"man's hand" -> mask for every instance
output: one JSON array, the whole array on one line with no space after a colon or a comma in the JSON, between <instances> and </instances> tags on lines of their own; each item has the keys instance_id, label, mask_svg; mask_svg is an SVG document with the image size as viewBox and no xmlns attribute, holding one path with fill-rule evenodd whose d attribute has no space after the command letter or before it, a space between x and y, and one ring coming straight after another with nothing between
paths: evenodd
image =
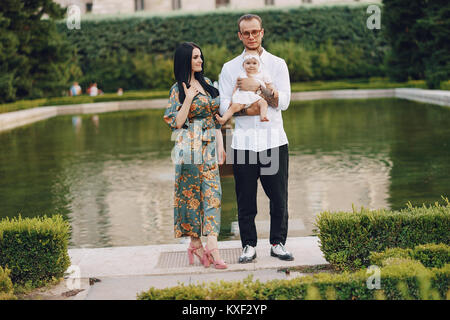
<instances>
[{"instance_id":1,"label":"man's hand","mask_svg":"<svg viewBox=\"0 0 450 320\"><path fill-rule=\"evenodd\" d=\"M250 116L259 115L260 113L260 109L258 105L258 102L256 102L252 104L247 108L242 109L240 112L237 112L233 115L236 116L241 116L246 115Z\"/></svg>"},{"instance_id":2,"label":"man's hand","mask_svg":"<svg viewBox=\"0 0 450 320\"><path fill-rule=\"evenodd\" d=\"M240 90L245 91L250 91L255 92L259 89L260 85L261 84L257 81L253 79L249 78L238 78L237 81L237 86Z\"/></svg>"},{"instance_id":3,"label":"man's hand","mask_svg":"<svg viewBox=\"0 0 450 320\"><path fill-rule=\"evenodd\" d=\"M255 102L246 109L247 111L247 113L246 114L250 116L259 115L260 113L260 109L257 102Z\"/></svg>"},{"instance_id":4,"label":"man's hand","mask_svg":"<svg viewBox=\"0 0 450 320\"><path fill-rule=\"evenodd\" d=\"M238 86L240 90L247 91L251 91L255 92L259 89L261 89L261 92L260 96L266 100L269 106L276 108L278 107L278 91L269 89L270 88L264 88L262 85L261 87L259 82L253 79L249 78L238 78L237 81L237 86ZM259 114L259 110L257 114L247 114L250 115L255 115Z\"/></svg>"}]
</instances>

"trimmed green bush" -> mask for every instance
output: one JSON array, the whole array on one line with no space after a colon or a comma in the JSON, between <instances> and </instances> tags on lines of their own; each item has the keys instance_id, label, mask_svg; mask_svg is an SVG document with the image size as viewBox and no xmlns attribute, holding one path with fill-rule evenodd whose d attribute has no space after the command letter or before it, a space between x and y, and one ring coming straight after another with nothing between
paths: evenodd
<instances>
[{"instance_id":1,"label":"trimmed green bush","mask_svg":"<svg viewBox=\"0 0 450 320\"><path fill-rule=\"evenodd\" d=\"M63 276L65 271L70 265L70 259L68 255L68 250L69 233L70 227L68 222L63 220L62 216L56 215L51 217L23 218L20 217L11 219L7 218L0 221L0 267L6 267L11 270L11 279L14 284L21 284L30 283L34 286L39 286L55 278L59 278Z\"/></svg>"},{"instance_id":2,"label":"trimmed green bush","mask_svg":"<svg viewBox=\"0 0 450 320\"><path fill-rule=\"evenodd\" d=\"M10 270L1 268L0 266L0 300L15 300L16 298L14 294L13 293L13 285L10 278L9 279Z\"/></svg>"},{"instance_id":3,"label":"trimmed green bush","mask_svg":"<svg viewBox=\"0 0 450 320\"><path fill-rule=\"evenodd\" d=\"M372 210L361 208L361 211L345 212L332 212L326 211L319 214L316 219L316 225L320 242L320 247L326 260L339 270L354 270L370 264L369 258L370 252L380 252L388 248L413 248L419 244L436 243L450 244L449 232L450 228L450 204L446 198L447 204L442 206L437 203L428 207L412 207L410 203L407 208L399 211L382 210Z\"/></svg>"},{"instance_id":4,"label":"trimmed green bush","mask_svg":"<svg viewBox=\"0 0 450 320\"><path fill-rule=\"evenodd\" d=\"M371 252L369 258L371 265L384 266L386 262L387 264L392 259L412 259L413 254L413 250L411 249L393 248L388 248L382 252Z\"/></svg>"},{"instance_id":5,"label":"trimmed green bush","mask_svg":"<svg viewBox=\"0 0 450 320\"><path fill-rule=\"evenodd\" d=\"M420 262L400 259L382 268L380 272L380 289L369 289L367 283L369 275L364 269L354 273L345 272L338 274L321 273L315 275L295 278L291 280L274 280L262 283L254 280L250 277L240 282L227 282L223 281L196 285L187 285L181 284L174 287L163 289L157 289L153 287L137 296L138 300L183 300L187 299L198 300L306 300L314 299L341 300L363 300L386 299L394 300L405 299L445 299L449 289L450 269L448 265L440 269L427 269Z\"/></svg>"},{"instance_id":6,"label":"trimmed green bush","mask_svg":"<svg viewBox=\"0 0 450 320\"><path fill-rule=\"evenodd\" d=\"M432 267L441 268L446 264L450 263L450 247L446 245L442 244L428 244L424 245L417 246L414 250L413 259L420 261L424 266L428 267Z\"/></svg>"},{"instance_id":7,"label":"trimmed green bush","mask_svg":"<svg viewBox=\"0 0 450 320\"><path fill-rule=\"evenodd\" d=\"M389 259L396 258L411 259L419 261L426 267L431 268L441 268L450 263L450 246L443 244L426 244L424 245L419 245L412 249L389 248L382 252L371 252L369 259L371 264L381 266Z\"/></svg>"}]
</instances>

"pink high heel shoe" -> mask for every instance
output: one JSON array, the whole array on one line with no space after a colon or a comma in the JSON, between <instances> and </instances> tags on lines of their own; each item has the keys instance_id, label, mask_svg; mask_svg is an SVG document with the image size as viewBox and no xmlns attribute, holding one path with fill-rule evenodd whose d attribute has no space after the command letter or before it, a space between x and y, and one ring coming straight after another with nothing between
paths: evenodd
<instances>
[{"instance_id":1,"label":"pink high heel shoe","mask_svg":"<svg viewBox=\"0 0 450 320\"><path fill-rule=\"evenodd\" d=\"M223 259L215 261L214 258L211 253L215 251L218 251L218 248L215 248L211 250L208 249L207 244L204 249L204 255L203 259L205 262L205 267L209 267L211 263L213 264L216 269L225 269L228 267L227 266Z\"/></svg>"},{"instance_id":2,"label":"pink high heel shoe","mask_svg":"<svg viewBox=\"0 0 450 320\"><path fill-rule=\"evenodd\" d=\"M202 257L196 250L203 249L204 251L203 246L197 247L193 246L193 245L191 242L190 245L187 250L188 252L188 254L189 264L192 265L194 264L194 255L198 257L202 265L205 265L205 254L203 253ZM208 265L209 267L209 264Z\"/></svg>"}]
</instances>

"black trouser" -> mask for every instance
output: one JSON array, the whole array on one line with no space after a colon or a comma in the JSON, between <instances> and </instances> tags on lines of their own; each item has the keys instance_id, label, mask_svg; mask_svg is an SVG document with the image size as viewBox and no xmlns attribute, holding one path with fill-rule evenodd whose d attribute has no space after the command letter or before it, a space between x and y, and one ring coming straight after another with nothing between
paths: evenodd
<instances>
[{"instance_id":1,"label":"black trouser","mask_svg":"<svg viewBox=\"0 0 450 320\"><path fill-rule=\"evenodd\" d=\"M242 246L250 245L254 247L257 245L257 233L255 223L255 217L257 213L257 180L260 179L263 188L270 201L270 244L276 244L281 243L284 245L286 241L288 229L288 167L289 163L288 144L282 146L257 153L249 150L234 150L233 169L238 207L238 221ZM276 163L273 161L278 161L278 167L276 171L267 169L271 166L275 167Z\"/></svg>"}]
</instances>

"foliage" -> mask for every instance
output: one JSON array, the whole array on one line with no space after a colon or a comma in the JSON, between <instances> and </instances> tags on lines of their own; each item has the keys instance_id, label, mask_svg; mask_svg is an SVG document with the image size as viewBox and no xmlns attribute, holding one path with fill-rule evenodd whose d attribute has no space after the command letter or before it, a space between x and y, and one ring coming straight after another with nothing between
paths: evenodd
<instances>
[{"instance_id":1,"label":"foliage","mask_svg":"<svg viewBox=\"0 0 450 320\"><path fill-rule=\"evenodd\" d=\"M339 273L319 273L308 276L303 276L287 280L274 280L266 282L254 281L251 276L242 281L228 282L224 281L208 283L186 285L182 283L174 287L159 289L153 287L137 296L138 300L319 300L323 299L329 300L442 300L448 299L450 292L450 245L427 243L410 248L391 247L381 252L369 252L369 262L380 267L379 273L373 273L372 269L362 268L353 272L347 271ZM375 226L379 225L377 213L363 212L354 212L345 218L353 222L356 232L360 231L363 225L368 229L370 225ZM409 205L409 212L397 213L418 218L425 213L431 214L442 211L448 216L450 207L447 199L447 207L438 206L427 208L413 208ZM398 233L419 232L411 228L414 224L408 223L405 230L398 229L393 231ZM385 211L388 219L392 219L392 215ZM348 242L346 239L335 239L335 241ZM420 220L414 221L419 225L424 221ZM399 225L399 220L395 220L393 225ZM358 240L365 239L352 234ZM410 239L412 234L405 237ZM393 235L386 235L389 239ZM379 276L378 282L375 276ZM449 223L444 221L444 225Z\"/></svg>"},{"instance_id":2,"label":"foliage","mask_svg":"<svg viewBox=\"0 0 450 320\"><path fill-rule=\"evenodd\" d=\"M318 229L318 235L320 242L320 246L326 260L339 269L350 270L370 265L369 256L372 251L379 252L389 248L413 248L419 244L436 243L450 244L448 234L450 227L450 204L446 198L447 204L441 207L438 203L429 207L414 207L410 205L405 209L398 211L361 209L360 211L346 212L330 212L326 211L319 214L316 219L316 225Z\"/></svg>"},{"instance_id":3,"label":"foliage","mask_svg":"<svg viewBox=\"0 0 450 320\"><path fill-rule=\"evenodd\" d=\"M171 86L172 72L170 68L176 46L181 42L190 41L196 42L202 48L205 59L205 75L213 80L217 80L223 64L242 51L242 45L237 36L237 20L245 12L235 11L219 11L193 15L143 16L113 17L97 19L82 19L80 30L68 30L64 22L58 23L58 30L67 37L76 49L76 58L83 73L79 81L83 87L94 81L105 91L115 90L119 87L129 90L147 89L154 88L167 89ZM274 50L280 57L287 59L290 67L292 81L301 81L309 79L336 79L372 76L381 76L385 73L381 67L386 49L386 42L380 31L367 29L365 22L368 16L365 10L367 6L338 6L332 7L297 8L254 11L262 17L265 31L263 45Z\"/></svg>"},{"instance_id":4,"label":"foliage","mask_svg":"<svg viewBox=\"0 0 450 320\"><path fill-rule=\"evenodd\" d=\"M9 277L10 272L7 268L3 269L4 268L0 267L0 300L15 300L16 298L14 294L14 290L13 285L10 278Z\"/></svg>"},{"instance_id":5,"label":"foliage","mask_svg":"<svg viewBox=\"0 0 450 320\"><path fill-rule=\"evenodd\" d=\"M414 247L413 249L389 248L382 252L371 252L369 259L371 264L376 265L382 265L389 259L396 258L411 259L419 261L426 267L431 268L441 268L450 263L450 246L443 244L425 244Z\"/></svg>"},{"instance_id":6,"label":"foliage","mask_svg":"<svg viewBox=\"0 0 450 320\"><path fill-rule=\"evenodd\" d=\"M11 279L14 284L21 284L30 283L33 285L39 286L55 278L59 278L63 276L65 271L70 265L70 259L67 252L69 237L69 231L70 227L68 222L63 220L62 216L56 215L52 217L23 218L19 217L10 219L6 218L0 221L0 267L6 267L11 270Z\"/></svg>"},{"instance_id":7,"label":"foliage","mask_svg":"<svg viewBox=\"0 0 450 320\"><path fill-rule=\"evenodd\" d=\"M228 282L224 281L208 283L186 285L182 283L177 286L163 289L157 289L153 287L137 296L138 300L316 300L320 299L333 300L364 300L387 299L392 300L413 299L417 300L430 299L445 299L449 288L450 268L449 264L442 268L427 269L421 263L416 261L399 259L380 269L380 283L381 289L370 289L367 283L369 275L366 270L360 270L354 273L344 272L340 274L321 273L309 276L298 277L290 280L274 280L265 282L253 281L251 276L242 281Z\"/></svg>"},{"instance_id":8,"label":"foliage","mask_svg":"<svg viewBox=\"0 0 450 320\"><path fill-rule=\"evenodd\" d=\"M384 0L384 13L383 18L385 36L390 45L391 49L387 56L387 71L390 78L396 81L405 81L410 77L414 79L426 79L428 88L439 89L441 82L450 78L450 45L448 40L450 27L450 2L443 0L434 1L426 0Z\"/></svg>"},{"instance_id":9,"label":"foliage","mask_svg":"<svg viewBox=\"0 0 450 320\"><path fill-rule=\"evenodd\" d=\"M0 102L12 101L24 97L32 98L52 96L59 96L69 83L70 77L70 72L76 72L77 68L72 49L66 39L64 34L59 33L56 28L55 20L63 18L65 10L51 0L35 0L31 1L3 0L0 9ZM48 18L44 19L45 14Z\"/></svg>"}]
</instances>

